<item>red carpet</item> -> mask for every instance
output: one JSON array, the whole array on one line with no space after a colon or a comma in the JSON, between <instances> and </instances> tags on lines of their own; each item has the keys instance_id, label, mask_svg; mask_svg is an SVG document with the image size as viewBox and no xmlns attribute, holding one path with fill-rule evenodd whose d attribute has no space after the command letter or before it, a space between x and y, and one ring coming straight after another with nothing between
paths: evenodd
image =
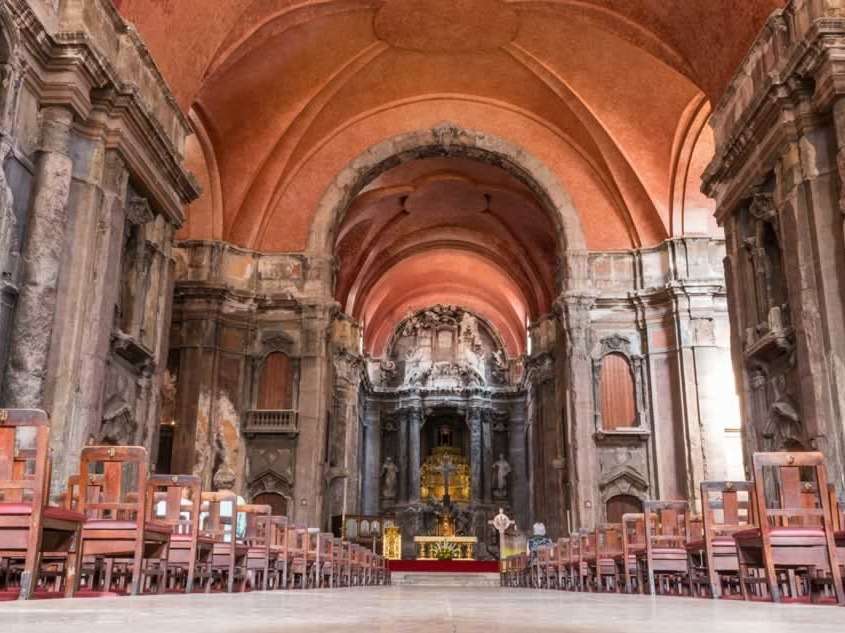
<instances>
[{"instance_id":1,"label":"red carpet","mask_svg":"<svg viewBox=\"0 0 845 633\"><path fill-rule=\"evenodd\" d=\"M451 561L429 560L391 560L389 563L389 570L396 572L437 572L460 573L499 573L499 565L498 561Z\"/></svg>"}]
</instances>

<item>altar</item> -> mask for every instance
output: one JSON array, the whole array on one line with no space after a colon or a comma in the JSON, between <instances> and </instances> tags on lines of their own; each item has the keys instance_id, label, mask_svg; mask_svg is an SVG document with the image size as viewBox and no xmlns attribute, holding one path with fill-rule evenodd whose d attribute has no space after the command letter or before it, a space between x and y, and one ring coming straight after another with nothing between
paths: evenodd
<instances>
[{"instance_id":1,"label":"altar","mask_svg":"<svg viewBox=\"0 0 845 633\"><path fill-rule=\"evenodd\" d=\"M479 539L474 536L415 536L416 560L442 560L444 550L450 550L449 560L475 560L475 549Z\"/></svg>"}]
</instances>

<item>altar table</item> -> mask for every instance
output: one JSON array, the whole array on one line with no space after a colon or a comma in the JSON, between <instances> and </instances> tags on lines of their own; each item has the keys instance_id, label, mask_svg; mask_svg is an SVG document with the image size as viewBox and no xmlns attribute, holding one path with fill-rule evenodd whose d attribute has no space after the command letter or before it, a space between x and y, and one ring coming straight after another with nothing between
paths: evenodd
<instances>
[{"instance_id":1,"label":"altar table","mask_svg":"<svg viewBox=\"0 0 845 633\"><path fill-rule=\"evenodd\" d=\"M417 560L437 560L435 552L436 545L446 542L454 545L459 554L452 559L456 560L474 560L475 554L475 547L478 542L478 538L474 536L453 536L449 537L433 536L415 536L414 540L416 548L416 556Z\"/></svg>"}]
</instances>

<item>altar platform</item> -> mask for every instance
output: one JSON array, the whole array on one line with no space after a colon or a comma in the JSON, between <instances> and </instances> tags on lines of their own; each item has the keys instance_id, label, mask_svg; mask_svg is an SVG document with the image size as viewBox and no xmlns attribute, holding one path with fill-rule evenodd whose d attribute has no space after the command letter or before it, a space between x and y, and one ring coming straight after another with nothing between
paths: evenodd
<instances>
[{"instance_id":1,"label":"altar platform","mask_svg":"<svg viewBox=\"0 0 845 633\"><path fill-rule=\"evenodd\" d=\"M500 585L499 566L498 561L451 560L390 560L389 565L393 585L414 586L455 587L496 587Z\"/></svg>"}]
</instances>

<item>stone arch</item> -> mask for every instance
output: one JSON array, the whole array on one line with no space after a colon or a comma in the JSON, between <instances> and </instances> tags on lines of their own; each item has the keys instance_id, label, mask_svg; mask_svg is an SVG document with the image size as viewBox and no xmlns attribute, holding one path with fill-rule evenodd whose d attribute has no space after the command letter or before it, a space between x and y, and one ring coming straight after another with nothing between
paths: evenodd
<instances>
[{"instance_id":1,"label":"stone arch","mask_svg":"<svg viewBox=\"0 0 845 633\"><path fill-rule=\"evenodd\" d=\"M307 250L310 255L330 259L334 253L334 239L345 214L355 197L367 184L386 171L405 162L421 158L440 157L464 157L500 167L526 185L549 213L555 229L559 255L562 261L569 261L570 256L586 252L586 242L580 217L570 195L559 180L545 164L515 144L491 134L465 128L445 121L433 128L404 133L377 143L353 159L335 178L321 198L312 221ZM577 275L565 275L560 283L569 289L581 278Z\"/></svg>"}]
</instances>

